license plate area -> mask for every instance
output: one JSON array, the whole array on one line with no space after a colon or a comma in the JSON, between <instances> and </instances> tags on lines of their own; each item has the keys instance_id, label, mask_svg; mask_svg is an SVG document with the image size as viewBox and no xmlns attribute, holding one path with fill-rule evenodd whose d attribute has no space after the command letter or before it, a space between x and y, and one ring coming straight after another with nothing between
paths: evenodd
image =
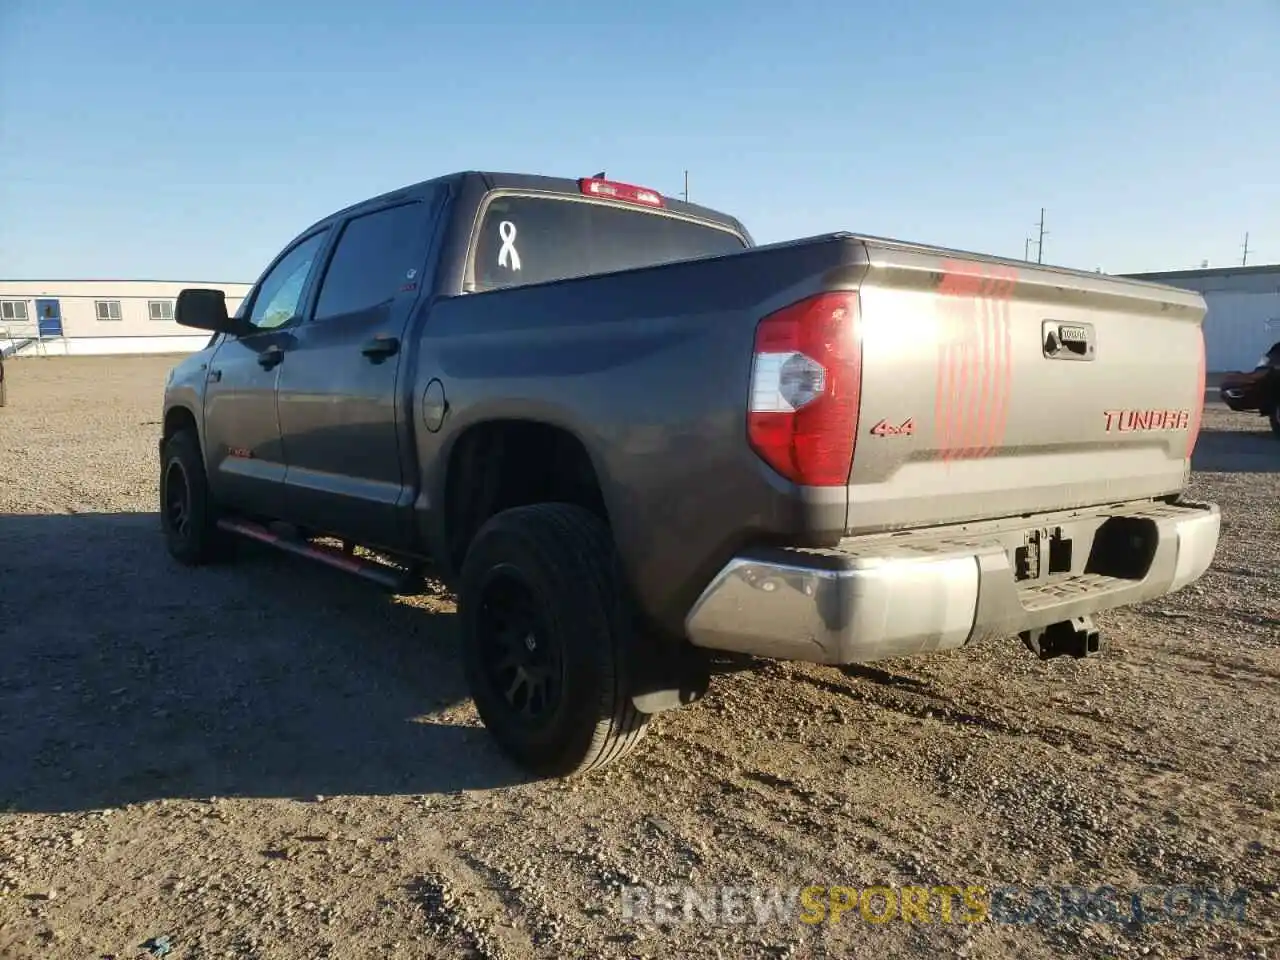
<instances>
[{"instance_id":1,"label":"license plate area","mask_svg":"<svg viewBox=\"0 0 1280 960\"><path fill-rule=\"evenodd\" d=\"M1072 573L1073 567L1073 541L1061 526L1031 529L1022 534L1022 544L1014 549L1013 565L1016 581L1043 581L1055 575Z\"/></svg>"}]
</instances>

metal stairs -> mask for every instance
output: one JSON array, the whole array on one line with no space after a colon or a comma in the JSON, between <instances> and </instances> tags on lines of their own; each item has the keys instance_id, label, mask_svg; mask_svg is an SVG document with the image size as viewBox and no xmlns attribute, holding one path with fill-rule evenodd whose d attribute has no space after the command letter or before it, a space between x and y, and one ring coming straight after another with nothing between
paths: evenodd
<instances>
[{"instance_id":1,"label":"metal stairs","mask_svg":"<svg viewBox=\"0 0 1280 960\"><path fill-rule=\"evenodd\" d=\"M47 356L45 338L41 335L37 321L26 321L0 325L0 356L11 357L22 355L30 355Z\"/></svg>"}]
</instances>

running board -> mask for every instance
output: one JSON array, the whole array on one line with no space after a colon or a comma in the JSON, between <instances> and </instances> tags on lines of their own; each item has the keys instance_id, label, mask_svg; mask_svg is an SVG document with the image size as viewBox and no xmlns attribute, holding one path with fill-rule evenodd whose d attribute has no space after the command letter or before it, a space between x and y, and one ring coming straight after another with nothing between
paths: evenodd
<instances>
[{"instance_id":1,"label":"running board","mask_svg":"<svg viewBox=\"0 0 1280 960\"><path fill-rule=\"evenodd\" d=\"M306 540L280 535L266 526L240 519L222 518L217 521L217 526L221 529L324 564L347 573L353 574L395 592L410 592L417 579L414 572L394 568L357 558L348 551L342 551L317 545Z\"/></svg>"}]
</instances>

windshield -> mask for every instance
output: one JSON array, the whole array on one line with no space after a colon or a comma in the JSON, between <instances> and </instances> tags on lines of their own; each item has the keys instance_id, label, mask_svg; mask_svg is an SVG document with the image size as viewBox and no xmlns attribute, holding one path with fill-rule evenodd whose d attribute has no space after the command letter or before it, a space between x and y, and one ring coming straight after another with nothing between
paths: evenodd
<instances>
[{"instance_id":1,"label":"windshield","mask_svg":"<svg viewBox=\"0 0 1280 960\"><path fill-rule=\"evenodd\" d=\"M486 209L475 251L475 289L482 291L735 252L746 248L743 239L729 231L656 212L553 197L501 196L492 200Z\"/></svg>"}]
</instances>

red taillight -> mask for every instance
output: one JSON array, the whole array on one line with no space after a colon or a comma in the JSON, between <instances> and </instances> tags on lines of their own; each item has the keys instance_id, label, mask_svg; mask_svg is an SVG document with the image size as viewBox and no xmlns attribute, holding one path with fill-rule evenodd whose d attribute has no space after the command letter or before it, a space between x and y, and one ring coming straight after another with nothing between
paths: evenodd
<instances>
[{"instance_id":1,"label":"red taillight","mask_svg":"<svg viewBox=\"0 0 1280 960\"><path fill-rule=\"evenodd\" d=\"M848 483L854 452L860 401L862 343L858 323L858 295L852 292L835 292L818 295L789 306L761 320L756 331L748 419L748 437L751 448L776 471L795 483L810 486L840 486Z\"/></svg>"},{"instance_id":2,"label":"red taillight","mask_svg":"<svg viewBox=\"0 0 1280 960\"><path fill-rule=\"evenodd\" d=\"M640 204L653 207L664 207L664 200L660 193L647 188L595 178L586 178L579 180L581 192L587 195Z\"/></svg>"}]
</instances>

